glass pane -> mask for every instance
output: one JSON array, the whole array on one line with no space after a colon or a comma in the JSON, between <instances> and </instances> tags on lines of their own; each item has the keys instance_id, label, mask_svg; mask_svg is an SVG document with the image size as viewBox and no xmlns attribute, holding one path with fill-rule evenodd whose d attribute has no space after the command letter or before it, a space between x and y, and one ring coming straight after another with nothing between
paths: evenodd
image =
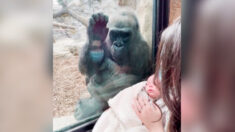
<instances>
[{"instance_id":1,"label":"glass pane","mask_svg":"<svg viewBox=\"0 0 235 132\"><path fill-rule=\"evenodd\" d=\"M152 0L66 0L53 0L53 33L54 39L53 46L53 70L54 81L53 96L53 129L57 130L81 121L87 121L91 118L102 113L108 106L107 101L120 91L128 87L141 81L151 73L152 29Z\"/></svg>"}]
</instances>

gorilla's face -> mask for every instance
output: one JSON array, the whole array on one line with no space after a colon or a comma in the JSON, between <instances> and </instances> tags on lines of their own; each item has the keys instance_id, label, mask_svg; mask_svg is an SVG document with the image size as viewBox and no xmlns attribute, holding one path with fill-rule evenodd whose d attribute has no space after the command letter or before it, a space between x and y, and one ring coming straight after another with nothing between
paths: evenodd
<instances>
[{"instance_id":1,"label":"gorilla's face","mask_svg":"<svg viewBox=\"0 0 235 132\"><path fill-rule=\"evenodd\" d=\"M127 61L129 46L131 40L132 34L133 33L129 30L127 29L123 30L125 29L112 29L109 34L110 39L111 43L111 52L112 56L115 60L116 61L121 65Z\"/></svg>"}]
</instances>

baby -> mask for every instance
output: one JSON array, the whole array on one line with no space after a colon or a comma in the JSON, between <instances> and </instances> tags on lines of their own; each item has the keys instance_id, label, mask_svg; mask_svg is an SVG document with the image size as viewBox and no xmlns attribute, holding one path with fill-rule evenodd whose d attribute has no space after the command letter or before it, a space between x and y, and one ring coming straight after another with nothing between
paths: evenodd
<instances>
[{"instance_id":1,"label":"baby","mask_svg":"<svg viewBox=\"0 0 235 132\"><path fill-rule=\"evenodd\" d=\"M155 79L154 75L152 75L147 79L146 84L139 94L137 95L140 96L143 94L145 94L145 95L149 100L156 101L158 98L159 100L160 95L160 91L158 87L157 89L155 82L154 84L154 77Z\"/></svg>"},{"instance_id":2,"label":"baby","mask_svg":"<svg viewBox=\"0 0 235 132\"><path fill-rule=\"evenodd\" d=\"M156 105L164 115L165 111L165 106L161 98L160 97L160 91L157 84L156 86L154 81L155 79L154 75L152 75L145 81L139 83L120 92L113 98L108 101L110 108L105 111L97 122L93 130L93 132L131 132L148 132L148 130L142 123L142 122L138 117L132 107L133 101L135 99L140 97L141 96L147 98L149 102L150 101L152 105ZM158 120L157 117L156 120Z\"/></svg>"}]
</instances>

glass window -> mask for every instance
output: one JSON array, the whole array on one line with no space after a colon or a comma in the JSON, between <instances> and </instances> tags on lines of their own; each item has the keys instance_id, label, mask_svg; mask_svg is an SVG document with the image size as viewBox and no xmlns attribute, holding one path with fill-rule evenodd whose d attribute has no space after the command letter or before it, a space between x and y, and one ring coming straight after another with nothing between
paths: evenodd
<instances>
[{"instance_id":1,"label":"glass window","mask_svg":"<svg viewBox=\"0 0 235 132\"><path fill-rule=\"evenodd\" d=\"M152 61L151 57L152 47L152 42L153 0L53 0L53 75L53 131L58 130L71 128L90 121L97 118L108 106L107 101L114 96L120 91L143 80L151 73Z\"/></svg>"}]
</instances>

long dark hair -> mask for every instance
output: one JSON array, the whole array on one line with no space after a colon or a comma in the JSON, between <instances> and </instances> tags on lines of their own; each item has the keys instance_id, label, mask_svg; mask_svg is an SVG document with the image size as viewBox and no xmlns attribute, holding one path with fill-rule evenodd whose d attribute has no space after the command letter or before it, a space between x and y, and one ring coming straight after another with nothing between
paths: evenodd
<instances>
[{"instance_id":1,"label":"long dark hair","mask_svg":"<svg viewBox=\"0 0 235 132\"><path fill-rule=\"evenodd\" d=\"M155 81L159 81L159 73L161 77L160 82L155 82L155 84L160 84L160 89L163 100L166 105L170 111L171 115L170 114L170 119L168 127L168 131L171 132L180 132L181 126L181 20L179 17L175 22L166 29L162 34L160 43L158 48L157 57L156 68L155 77Z\"/></svg>"}]
</instances>

